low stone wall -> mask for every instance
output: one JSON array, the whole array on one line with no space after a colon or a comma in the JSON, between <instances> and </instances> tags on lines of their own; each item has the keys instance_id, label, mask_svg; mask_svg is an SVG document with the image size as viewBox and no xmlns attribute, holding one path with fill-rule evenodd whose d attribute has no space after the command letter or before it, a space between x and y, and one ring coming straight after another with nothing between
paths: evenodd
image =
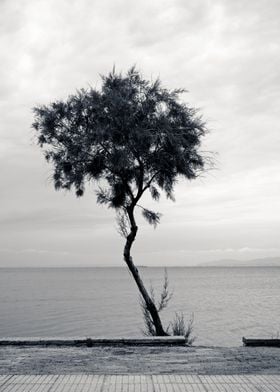
<instances>
[{"instance_id":1,"label":"low stone wall","mask_svg":"<svg viewBox=\"0 0 280 392\"><path fill-rule=\"evenodd\" d=\"M265 346L268 347L280 347L280 339L272 339L252 338L247 338L243 337L242 339L243 343L244 346L259 347Z\"/></svg>"},{"instance_id":2,"label":"low stone wall","mask_svg":"<svg viewBox=\"0 0 280 392\"><path fill-rule=\"evenodd\" d=\"M103 338L81 337L48 337L44 338L36 337L19 337L13 338L9 337L0 339L0 346L85 346L89 347L98 346L119 346L123 345L130 346L176 346L180 345L181 346L186 344L185 338L182 336L167 336L165 337L147 337L133 338L129 337L115 338Z\"/></svg>"}]
</instances>

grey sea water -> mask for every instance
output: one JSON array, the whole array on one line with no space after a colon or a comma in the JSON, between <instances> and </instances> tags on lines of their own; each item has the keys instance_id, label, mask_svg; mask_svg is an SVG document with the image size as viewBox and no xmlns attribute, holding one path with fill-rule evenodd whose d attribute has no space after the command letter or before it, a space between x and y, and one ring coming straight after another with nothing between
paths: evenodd
<instances>
[{"instance_id":1,"label":"grey sea water","mask_svg":"<svg viewBox=\"0 0 280 392\"><path fill-rule=\"evenodd\" d=\"M31 268L29 269L0 269L0 336L102 336L140 336L143 325L139 306L137 289L128 271L124 268L79 268L41 269ZM162 315L166 325L176 312L183 312L187 320L194 313L194 334L197 338L196 343L201 345L236 346L240 345L242 336L251 337L270 337L280 332L280 268L208 268L190 267L188 268L168 268L169 284L174 293L168 308ZM139 268L147 287L152 284L158 291L162 285L164 274L164 268Z\"/></svg>"}]
</instances>

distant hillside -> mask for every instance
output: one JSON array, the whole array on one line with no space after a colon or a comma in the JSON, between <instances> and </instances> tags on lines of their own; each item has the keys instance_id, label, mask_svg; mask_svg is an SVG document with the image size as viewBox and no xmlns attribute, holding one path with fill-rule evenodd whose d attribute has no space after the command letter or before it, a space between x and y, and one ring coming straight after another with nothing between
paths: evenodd
<instances>
[{"instance_id":1,"label":"distant hillside","mask_svg":"<svg viewBox=\"0 0 280 392\"><path fill-rule=\"evenodd\" d=\"M280 267L280 255L279 257L261 258L242 261L233 259L227 259L215 261L199 264L199 266L210 267L264 267Z\"/></svg>"}]
</instances>

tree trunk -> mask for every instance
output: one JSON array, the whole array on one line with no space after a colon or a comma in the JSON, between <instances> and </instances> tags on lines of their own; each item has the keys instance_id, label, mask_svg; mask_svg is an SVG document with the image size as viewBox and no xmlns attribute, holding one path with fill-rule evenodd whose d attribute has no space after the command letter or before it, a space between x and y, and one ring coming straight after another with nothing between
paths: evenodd
<instances>
[{"instance_id":1,"label":"tree trunk","mask_svg":"<svg viewBox=\"0 0 280 392\"><path fill-rule=\"evenodd\" d=\"M147 291L139 274L138 270L134 264L130 252L132 244L135 239L137 232L138 227L136 226L132 211L132 215L128 217L130 217L131 227L131 231L127 238L123 253L124 259L128 267L132 274L140 292L146 304L152 318L153 322L156 332L157 336L165 336L169 335L164 331L158 311L153 301Z\"/></svg>"}]
</instances>

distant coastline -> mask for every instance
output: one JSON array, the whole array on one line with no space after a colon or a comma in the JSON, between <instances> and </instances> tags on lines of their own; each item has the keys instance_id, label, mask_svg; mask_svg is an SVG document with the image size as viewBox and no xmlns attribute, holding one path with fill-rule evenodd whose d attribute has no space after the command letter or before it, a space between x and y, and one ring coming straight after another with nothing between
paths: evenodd
<instances>
[{"instance_id":1,"label":"distant coastline","mask_svg":"<svg viewBox=\"0 0 280 392\"><path fill-rule=\"evenodd\" d=\"M204 269L219 269L243 268L247 269L250 268L254 269L261 268L280 268L280 264L257 265L243 264L228 264L230 265L222 264L213 264L209 262L209 264L205 263L196 265L161 265L157 266L153 265L145 266L137 266L138 269L171 269ZM48 269L86 269L122 269L127 270L127 266L106 266L108 265L101 266L97 266L91 265L93 266L0 266L0 270L22 270L43 269L41 270Z\"/></svg>"},{"instance_id":2,"label":"distant coastline","mask_svg":"<svg viewBox=\"0 0 280 392\"><path fill-rule=\"evenodd\" d=\"M221 260L202 263L198 266L205 267L280 267L280 257L271 257L267 258L261 258L245 260L227 259Z\"/></svg>"},{"instance_id":3,"label":"distant coastline","mask_svg":"<svg viewBox=\"0 0 280 392\"><path fill-rule=\"evenodd\" d=\"M242 268L246 269L271 268L280 268L280 265L250 265L246 264L234 265L222 265L208 264L210 265L204 264L197 265L172 265L164 266L166 265L158 266L153 265L149 266L140 266L142 267L137 266L138 269L181 269L225 269L238 268L238 269ZM22 270L43 269L41 270L48 269L62 269L60 270L67 269L122 269L127 270L127 266L96 266L91 266L0 266L0 270Z\"/></svg>"},{"instance_id":4,"label":"distant coastline","mask_svg":"<svg viewBox=\"0 0 280 392\"><path fill-rule=\"evenodd\" d=\"M140 265L136 265L138 269L157 268L244 268L275 268L280 267L280 256L278 257L270 257L244 260L230 259L215 260L206 262L202 262L194 264L184 265L146 265L142 264ZM37 268L46 269L64 269L71 268L76 269L85 268L83 269L98 268L102 269L105 268L122 268L126 269L126 266L123 262L123 265L108 265L104 264L92 265L67 265L63 266L59 265L37 265L15 266L8 265L0 266L0 270L3 269L33 269Z\"/></svg>"}]
</instances>

